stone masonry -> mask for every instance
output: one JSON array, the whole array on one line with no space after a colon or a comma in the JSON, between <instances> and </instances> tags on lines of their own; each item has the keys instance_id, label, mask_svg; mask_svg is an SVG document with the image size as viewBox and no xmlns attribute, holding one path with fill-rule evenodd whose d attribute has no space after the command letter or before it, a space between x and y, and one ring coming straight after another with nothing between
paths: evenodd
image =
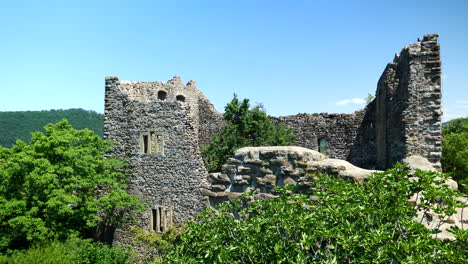
<instances>
[{"instance_id":1,"label":"stone masonry","mask_svg":"<svg viewBox=\"0 0 468 264\"><path fill-rule=\"evenodd\" d=\"M166 82L121 81L116 77L106 77L104 137L117 143L112 153L128 160L131 169L129 191L141 195L148 206L148 210L138 217L137 225L149 231L161 232L170 224L184 222L192 218L213 200L213 193L223 193L225 188L235 188L229 193L239 193L241 189L250 187L259 188L261 194L276 185L280 185L287 181L301 183L300 178L289 177L305 169L300 163L295 163L281 173L266 173L277 167L265 167L265 173L255 174L255 178L241 177L209 176L201 158L200 147L209 142L212 134L220 130L225 123L222 116L197 88L194 81L183 84L178 76ZM364 109L351 114L300 114L274 118L275 122L291 127L298 137L298 146L321 152L331 162L331 166L356 166L368 169L385 169L411 155L417 155L427 159L435 168L440 170L441 146L441 66L437 34L430 34L403 49L385 69L377 85L376 97ZM115 232L115 243L129 243L130 233L126 227ZM235 175L247 175L244 170L248 170L250 166L237 166L230 169L236 170ZM335 159L347 160L349 165L344 165ZM242 185L233 184L232 180L247 184Z\"/></svg>"},{"instance_id":2,"label":"stone masonry","mask_svg":"<svg viewBox=\"0 0 468 264\"><path fill-rule=\"evenodd\" d=\"M306 193L309 189L314 178L308 176L324 173L343 178L351 179L359 183L363 183L366 177L375 171L359 168L344 160L328 158L319 152L301 147L291 146L270 146L266 147L245 147L238 150L233 155L222 168L222 172L218 173L210 173L208 176L209 186L203 190L204 194L210 197L210 204L215 205L224 201L229 198L237 198L245 192L252 192L254 199L263 199L273 197L275 193L274 189L276 186L291 185L299 186L299 191Z\"/></svg>"}]
</instances>

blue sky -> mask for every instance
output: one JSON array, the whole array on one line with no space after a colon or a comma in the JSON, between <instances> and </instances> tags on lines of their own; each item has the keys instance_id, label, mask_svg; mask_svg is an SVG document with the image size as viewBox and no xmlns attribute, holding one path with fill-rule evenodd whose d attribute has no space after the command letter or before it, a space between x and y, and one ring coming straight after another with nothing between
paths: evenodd
<instances>
[{"instance_id":1,"label":"blue sky","mask_svg":"<svg viewBox=\"0 0 468 264\"><path fill-rule=\"evenodd\" d=\"M461 0L429 1L333 1L329 0L303 1L298 0L280 1L241 0L195 1L25 1L2 1L0 8L0 83L1 90L0 111L33 110L80 108L104 112L104 76L117 75L121 80L166 81L179 74L184 82L196 79L198 87L221 112L234 93L264 105L271 115L323 112L352 112L363 107L360 98L375 92L377 81L385 67L402 48L428 33L439 33L443 67L443 103L445 120L468 115L468 1Z\"/></svg>"}]
</instances>

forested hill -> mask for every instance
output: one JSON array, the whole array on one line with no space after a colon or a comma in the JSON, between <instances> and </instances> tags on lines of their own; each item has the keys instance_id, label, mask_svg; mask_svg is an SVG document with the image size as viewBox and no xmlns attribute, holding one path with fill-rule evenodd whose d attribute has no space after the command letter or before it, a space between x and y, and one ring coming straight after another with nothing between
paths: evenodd
<instances>
[{"instance_id":1,"label":"forested hill","mask_svg":"<svg viewBox=\"0 0 468 264\"><path fill-rule=\"evenodd\" d=\"M18 138L29 143L31 132L40 131L44 131L43 128L47 123L56 123L64 118L68 119L69 123L76 129L82 129L87 128L93 131L98 135L102 137L103 133L103 115L97 112L80 109L70 109L66 110L54 110L30 111L0 112L0 145L6 147L12 147Z\"/></svg>"}]
</instances>

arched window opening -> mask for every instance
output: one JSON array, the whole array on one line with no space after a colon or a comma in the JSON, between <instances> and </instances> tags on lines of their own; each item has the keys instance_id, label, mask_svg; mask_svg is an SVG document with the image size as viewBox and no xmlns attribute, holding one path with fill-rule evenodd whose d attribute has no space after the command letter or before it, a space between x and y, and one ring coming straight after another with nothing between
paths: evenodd
<instances>
[{"instance_id":1,"label":"arched window opening","mask_svg":"<svg viewBox=\"0 0 468 264\"><path fill-rule=\"evenodd\" d=\"M165 100L167 97L167 92L163 91L159 91L158 94L158 99L161 100Z\"/></svg>"},{"instance_id":2,"label":"arched window opening","mask_svg":"<svg viewBox=\"0 0 468 264\"><path fill-rule=\"evenodd\" d=\"M318 141L318 151L321 153L325 154L327 151L328 147L328 143L326 138L320 138Z\"/></svg>"},{"instance_id":3,"label":"arched window opening","mask_svg":"<svg viewBox=\"0 0 468 264\"><path fill-rule=\"evenodd\" d=\"M177 95L176 98L176 100L181 102L185 102L185 97L182 95Z\"/></svg>"}]
</instances>

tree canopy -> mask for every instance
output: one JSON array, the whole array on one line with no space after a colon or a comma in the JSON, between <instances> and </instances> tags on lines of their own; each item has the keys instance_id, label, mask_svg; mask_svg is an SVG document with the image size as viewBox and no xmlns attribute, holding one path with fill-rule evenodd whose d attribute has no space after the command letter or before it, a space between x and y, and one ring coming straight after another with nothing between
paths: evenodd
<instances>
[{"instance_id":1,"label":"tree canopy","mask_svg":"<svg viewBox=\"0 0 468 264\"><path fill-rule=\"evenodd\" d=\"M290 129L281 124L277 126L266 113L265 109L260 105L251 108L248 99L239 100L235 93L232 101L226 105L224 114L223 115L227 125L218 133L213 134L209 144L202 147L202 155L206 166L209 171L219 171L228 158L231 157L235 150L247 146L281 146L292 145L295 141L295 136Z\"/></svg>"},{"instance_id":2,"label":"tree canopy","mask_svg":"<svg viewBox=\"0 0 468 264\"><path fill-rule=\"evenodd\" d=\"M442 130L443 138L442 158L441 163L444 172L452 173L455 180L459 183L460 189L463 193L468 193L468 186L463 186L468 184L468 118L459 118L447 122Z\"/></svg>"},{"instance_id":3,"label":"tree canopy","mask_svg":"<svg viewBox=\"0 0 468 264\"><path fill-rule=\"evenodd\" d=\"M127 178L125 174L125 161L112 157L106 157L106 152L110 150L111 144L97 136L90 130L75 130L65 119L55 124L49 124L45 126L45 133L39 132L32 133L31 144L19 140L11 149L0 147L0 251L10 248L21 248L29 246L32 242L36 242L53 239L65 239L71 236L79 236L84 237L100 223L108 225L119 225L130 210L140 210L142 207L136 196L130 195L125 192Z\"/></svg>"}]
</instances>

